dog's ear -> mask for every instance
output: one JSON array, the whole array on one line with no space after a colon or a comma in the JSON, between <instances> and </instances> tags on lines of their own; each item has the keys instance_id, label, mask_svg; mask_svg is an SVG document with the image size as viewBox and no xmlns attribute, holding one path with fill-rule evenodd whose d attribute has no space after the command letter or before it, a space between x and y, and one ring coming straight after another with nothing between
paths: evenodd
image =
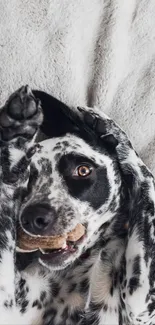
<instances>
[{"instance_id":1,"label":"dog's ear","mask_svg":"<svg viewBox=\"0 0 155 325\"><path fill-rule=\"evenodd\" d=\"M49 138L62 136L69 132L69 133L73 133L77 132L77 128L76 125L70 117L69 115L70 111L69 107L57 99L45 92L37 90L33 90L33 92L36 98L40 99L44 115L44 120L42 125L41 126L41 130L44 135Z\"/></svg>"}]
</instances>

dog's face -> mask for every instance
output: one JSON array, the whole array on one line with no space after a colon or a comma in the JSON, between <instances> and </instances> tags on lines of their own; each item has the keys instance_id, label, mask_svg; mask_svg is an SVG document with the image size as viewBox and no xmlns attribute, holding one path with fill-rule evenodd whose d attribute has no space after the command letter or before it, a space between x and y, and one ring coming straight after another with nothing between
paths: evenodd
<instances>
[{"instance_id":1,"label":"dog's face","mask_svg":"<svg viewBox=\"0 0 155 325\"><path fill-rule=\"evenodd\" d=\"M115 209L119 200L119 189L121 182L121 178L114 158L109 155L106 151L101 154L99 150L95 150L79 137L69 134L60 138L55 138L41 142L39 151L35 154L32 160L29 183L28 186L28 192L23 201L20 216L20 224L25 231L30 234L44 236L54 236L64 234L72 230L79 223L83 224L86 229L85 236L73 244L67 243L63 249L54 251L39 252L39 262L44 265L53 269L60 269L64 268L71 263L83 253L95 240L96 233L100 226L112 218L114 214L111 203L115 201Z\"/></svg>"}]
</instances>

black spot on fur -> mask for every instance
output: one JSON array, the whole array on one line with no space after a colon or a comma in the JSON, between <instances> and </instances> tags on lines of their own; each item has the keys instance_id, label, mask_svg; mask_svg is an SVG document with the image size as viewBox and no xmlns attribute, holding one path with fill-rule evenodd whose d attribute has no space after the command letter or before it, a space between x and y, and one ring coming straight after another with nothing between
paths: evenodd
<instances>
[{"instance_id":1,"label":"black spot on fur","mask_svg":"<svg viewBox=\"0 0 155 325\"><path fill-rule=\"evenodd\" d=\"M83 318L83 319L80 325L87 325L92 324L99 325L99 318L98 313L89 313L91 314L86 314Z\"/></svg>"},{"instance_id":2,"label":"black spot on fur","mask_svg":"<svg viewBox=\"0 0 155 325\"><path fill-rule=\"evenodd\" d=\"M69 310L68 306L66 307L65 308L63 311L61 316L64 322L66 320L68 316Z\"/></svg>"},{"instance_id":3,"label":"black spot on fur","mask_svg":"<svg viewBox=\"0 0 155 325\"><path fill-rule=\"evenodd\" d=\"M93 312L102 310L103 306L103 303L97 303L99 304L91 302L90 303L90 310Z\"/></svg>"},{"instance_id":4,"label":"black spot on fur","mask_svg":"<svg viewBox=\"0 0 155 325\"><path fill-rule=\"evenodd\" d=\"M150 315L154 312L155 308L155 301L152 301L148 306L149 315ZM153 323L152 322L152 324L153 324Z\"/></svg>"},{"instance_id":5,"label":"black spot on fur","mask_svg":"<svg viewBox=\"0 0 155 325\"><path fill-rule=\"evenodd\" d=\"M37 299L33 302L32 307L34 307L32 308L37 307L37 309L41 309L42 307L42 306L39 300Z\"/></svg>"},{"instance_id":6,"label":"black spot on fur","mask_svg":"<svg viewBox=\"0 0 155 325\"><path fill-rule=\"evenodd\" d=\"M27 305L28 307L29 301L28 300L24 300L21 305L20 313L21 311L21 313L25 313L26 311Z\"/></svg>"},{"instance_id":7,"label":"black spot on fur","mask_svg":"<svg viewBox=\"0 0 155 325\"><path fill-rule=\"evenodd\" d=\"M53 152L59 150L61 150L62 147L60 143L59 144L55 144L57 145L53 148Z\"/></svg>"},{"instance_id":8,"label":"black spot on fur","mask_svg":"<svg viewBox=\"0 0 155 325\"><path fill-rule=\"evenodd\" d=\"M103 305L103 309L106 313L108 309L108 305L104 303Z\"/></svg>"},{"instance_id":9,"label":"black spot on fur","mask_svg":"<svg viewBox=\"0 0 155 325\"><path fill-rule=\"evenodd\" d=\"M13 300L11 298L9 301L7 299L4 303L4 306L7 308L12 308L13 306Z\"/></svg>"},{"instance_id":10,"label":"black spot on fur","mask_svg":"<svg viewBox=\"0 0 155 325\"><path fill-rule=\"evenodd\" d=\"M119 325L123 325L123 320L121 307L119 307Z\"/></svg>"},{"instance_id":11,"label":"black spot on fur","mask_svg":"<svg viewBox=\"0 0 155 325\"><path fill-rule=\"evenodd\" d=\"M82 314L80 310L76 310L71 314L70 318L73 323L78 324L81 319L81 316Z\"/></svg>"},{"instance_id":12,"label":"black spot on fur","mask_svg":"<svg viewBox=\"0 0 155 325\"><path fill-rule=\"evenodd\" d=\"M69 293L73 292L76 288L77 287L77 283L72 283L69 285L68 292Z\"/></svg>"},{"instance_id":13,"label":"black spot on fur","mask_svg":"<svg viewBox=\"0 0 155 325\"><path fill-rule=\"evenodd\" d=\"M127 279L125 279L124 283L124 287L126 287L127 283Z\"/></svg>"},{"instance_id":14,"label":"black spot on fur","mask_svg":"<svg viewBox=\"0 0 155 325\"><path fill-rule=\"evenodd\" d=\"M152 175L146 167L147 166L142 165L144 166L140 166L141 171L144 177L152 177Z\"/></svg>"},{"instance_id":15,"label":"black spot on fur","mask_svg":"<svg viewBox=\"0 0 155 325\"><path fill-rule=\"evenodd\" d=\"M116 210L117 206L117 204L116 197L113 197L113 199L111 203L110 204L109 208L111 212L114 212Z\"/></svg>"},{"instance_id":16,"label":"black spot on fur","mask_svg":"<svg viewBox=\"0 0 155 325\"><path fill-rule=\"evenodd\" d=\"M43 317L44 323L44 325L53 325L53 321L54 321L55 317L57 314L57 310L55 308L51 308L45 312Z\"/></svg>"},{"instance_id":17,"label":"black spot on fur","mask_svg":"<svg viewBox=\"0 0 155 325\"><path fill-rule=\"evenodd\" d=\"M111 275L113 282L113 288L114 290L117 286L119 277L119 274L117 270L113 270L111 273Z\"/></svg>"},{"instance_id":18,"label":"black spot on fur","mask_svg":"<svg viewBox=\"0 0 155 325\"><path fill-rule=\"evenodd\" d=\"M89 281L87 277L86 279L82 280L79 286L79 289L80 293L87 293L87 292L89 288Z\"/></svg>"},{"instance_id":19,"label":"black spot on fur","mask_svg":"<svg viewBox=\"0 0 155 325\"><path fill-rule=\"evenodd\" d=\"M141 236L143 234L144 239L145 251L145 260L147 263L150 255L150 249L152 249L153 245L152 239L150 235L151 224L148 219L148 217L145 217L144 220L144 226L145 232L144 229L142 234L140 233Z\"/></svg>"},{"instance_id":20,"label":"black spot on fur","mask_svg":"<svg viewBox=\"0 0 155 325\"><path fill-rule=\"evenodd\" d=\"M51 293L54 298L56 298L58 295L60 291L60 287L58 283L54 282L52 282L51 285Z\"/></svg>"},{"instance_id":21,"label":"black spot on fur","mask_svg":"<svg viewBox=\"0 0 155 325\"><path fill-rule=\"evenodd\" d=\"M40 301L43 302L46 298L47 294L46 291L42 291L40 295Z\"/></svg>"},{"instance_id":22,"label":"black spot on fur","mask_svg":"<svg viewBox=\"0 0 155 325\"><path fill-rule=\"evenodd\" d=\"M135 290L139 287L139 279L136 277L132 277L129 282L128 286L130 295L132 295Z\"/></svg>"},{"instance_id":23,"label":"black spot on fur","mask_svg":"<svg viewBox=\"0 0 155 325\"><path fill-rule=\"evenodd\" d=\"M27 294L29 291L29 287L27 286L25 290L26 290Z\"/></svg>"},{"instance_id":24,"label":"black spot on fur","mask_svg":"<svg viewBox=\"0 0 155 325\"><path fill-rule=\"evenodd\" d=\"M97 213L99 215L100 215L104 212L102 210L98 210Z\"/></svg>"},{"instance_id":25,"label":"black spot on fur","mask_svg":"<svg viewBox=\"0 0 155 325\"><path fill-rule=\"evenodd\" d=\"M111 286L110 291L110 295L113 296L113 292L114 292L113 286Z\"/></svg>"},{"instance_id":26,"label":"black spot on fur","mask_svg":"<svg viewBox=\"0 0 155 325\"><path fill-rule=\"evenodd\" d=\"M69 142L67 141L62 141L62 143L65 148L69 147Z\"/></svg>"},{"instance_id":27,"label":"black spot on fur","mask_svg":"<svg viewBox=\"0 0 155 325\"><path fill-rule=\"evenodd\" d=\"M26 282L26 280L22 278L21 278L19 282L19 289L22 290Z\"/></svg>"},{"instance_id":28,"label":"black spot on fur","mask_svg":"<svg viewBox=\"0 0 155 325\"><path fill-rule=\"evenodd\" d=\"M133 275L138 277L138 275L139 277L141 273L140 262L140 256L138 255L134 258L133 265Z\"/></svg>"}]
</instances>

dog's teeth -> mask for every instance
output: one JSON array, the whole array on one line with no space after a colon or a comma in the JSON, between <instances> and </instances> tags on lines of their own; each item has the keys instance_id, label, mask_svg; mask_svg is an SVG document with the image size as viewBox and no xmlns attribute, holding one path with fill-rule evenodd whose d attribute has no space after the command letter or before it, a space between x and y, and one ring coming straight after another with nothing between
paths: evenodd
<instances>
[{"instance_id":1,"label":"dog's teeth","mask_svg":"<svg viewBox=\"0 0 155 325\"><path fill-rule=\"evenodd\" d=\"M47 254L43 249L39 248L40 252L43 254Z\"/></svg>"},{"instance_id":2,"label":"dog's teeth","mask_svg":"<svg viewBox=\"0 0 155 325\"><path fill-rule=\"evenodd\" d=\"M66 241L65 241L62 247L62 249L66 249L67 245Z\"/></svg>"}]
</instances>

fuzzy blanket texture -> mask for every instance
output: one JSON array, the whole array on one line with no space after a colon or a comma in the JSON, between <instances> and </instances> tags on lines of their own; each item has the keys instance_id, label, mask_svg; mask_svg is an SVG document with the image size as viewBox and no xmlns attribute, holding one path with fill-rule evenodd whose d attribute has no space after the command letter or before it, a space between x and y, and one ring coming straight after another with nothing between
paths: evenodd
<instances>
[{"instance_id":1,"label":"fuzzy blanket texture","mask_svg":"<svg viewBox=\"0 0 155 325\"><path fill-rule=\"evenodd\" d=\"M23 0L0 0L0 104L4 101L10 93L23 84L28 84L32 87L46 91L73 107L78 105L97 106L117 121L122 128L126 131L137 151L155 175L155 0Z\"/></svg>"}]
</instances>

